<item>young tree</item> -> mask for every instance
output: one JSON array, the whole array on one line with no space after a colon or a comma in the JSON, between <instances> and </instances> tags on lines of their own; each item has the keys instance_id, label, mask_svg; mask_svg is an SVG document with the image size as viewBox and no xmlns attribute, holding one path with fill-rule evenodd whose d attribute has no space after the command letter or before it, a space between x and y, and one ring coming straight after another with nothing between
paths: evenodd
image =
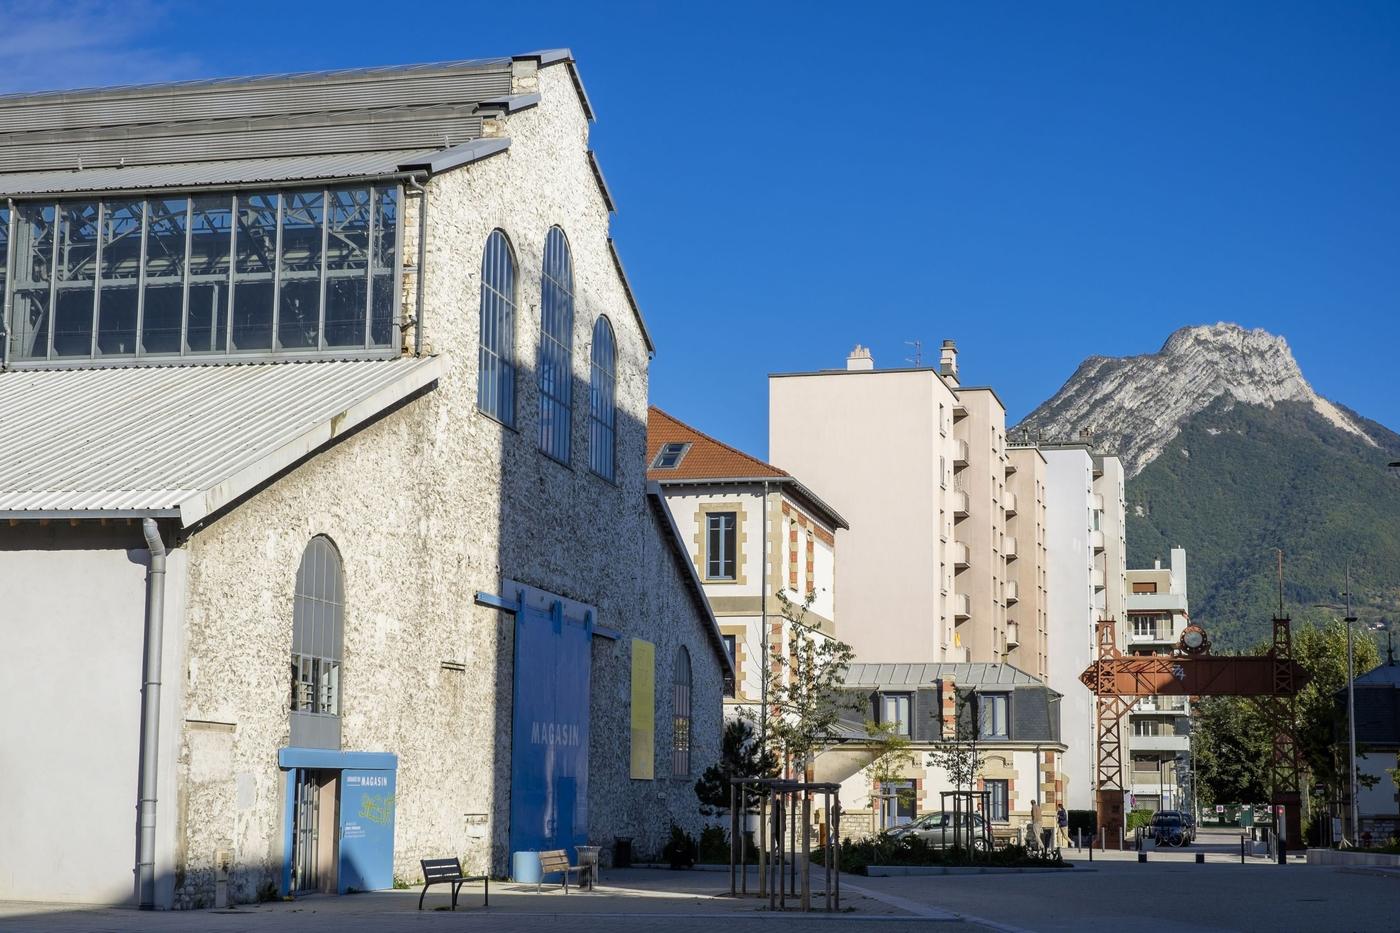
<instances>
[{"instance_id":1,"label":"young tree","mask_svg":"<svg viewBox=\"0 0 1400 933\"><path fill-rule=\"evenodd\" d=\"M904 769L917 763L917 757L910 749L910 738L898 733L896 723L880 723L868 720L865 727L870 740L870 747L874 757L864 770L866 776L869 802L873 810L879 807L881 801L889 799L885 789L903 779ZM912 790L900 789L896 801L903 801L912 798ZM885 830L883 815L880 828Z\"/></svg>"},{"instance_id":2,"label":"young tree","mask_svg":"<svg viewBox=\"0 0 1400 933\"><path fill-rule=\"evenodd\" d=\"M954 735L950 738L946 737L936 743L928 755L927 764L942 769L957 791L971 792L982 767L982 754L978 747L980 731L974 693L970 691L957 691Z\"/></svg>"},{"instance_id":3,"label":"young tree","mask_svg":"<svg viewBox=\"0 0 1400 933\"><path fill-rule=\"evenodd\" d=\"M706 769L695 785L695 791L701 803L701 812L707 815L728 813L731 801L731 780L737 778L758 778L775 776L778 770L777 758L771 750L764 749L758 739L754 728L746 719L737 719L726 722L723 734L720 760Z\"/></svg>"},{"instance_id":4,"label":"young tree","mask_svg":"<svg viewBox=\"0 0 1400 933\"><path fill-rule=\"evenodd\" d=\"M791 600L784 589L777 593L782 616L787 622L787 644L770 644L770 656L761 673L768 699L765 747L780 751L790 765L810 779L815 756L831 741L843 711L859 709L858 702L843 689L846 671L854 653L849 645L817 632L805 619L817 595L810 591L800 604Z\"/></svg>"}]
</instances>

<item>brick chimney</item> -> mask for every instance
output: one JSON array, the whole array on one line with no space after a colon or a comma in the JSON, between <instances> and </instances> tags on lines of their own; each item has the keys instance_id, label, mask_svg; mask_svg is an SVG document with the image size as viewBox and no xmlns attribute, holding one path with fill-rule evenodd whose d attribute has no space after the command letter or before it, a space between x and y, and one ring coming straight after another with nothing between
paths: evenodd
<instances>
[{"instance_id":1,"label":"brick chimney","mask_svg":"<svg viewBox=\"0 0 1400 933\"><path fill-rule=\"evenodd\" d=\"M846 367L847 371L872 371L875 367L871 353L869 349L857 344L847 358Z\"/></svg>"}]
</instances>

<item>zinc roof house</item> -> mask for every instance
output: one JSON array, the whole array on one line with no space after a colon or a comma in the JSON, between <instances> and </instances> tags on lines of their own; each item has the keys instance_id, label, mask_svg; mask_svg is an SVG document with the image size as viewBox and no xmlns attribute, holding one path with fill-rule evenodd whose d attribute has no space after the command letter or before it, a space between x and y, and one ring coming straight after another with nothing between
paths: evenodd
<instances>
[{"instance_id":1,"label":"zinc roof house","mask_svg":"<svg viewBox=\"0 0 1400 933\"><path fill-rule=\"evenodd\" d=\"M419 859L461 855L467 872L505 874L515 853L632 839L643 857L659 851L672 824L699 831L693 776L716 759L731 663L688 550L647 472L647 370L654 348L609 234L613 201L587 140L593 113L570 52L556 49L488 60L0 96L0 625L2 797L14 803L0 850L0 898L191 908L279 895L376 889L419 876Z\"/></svg>"}]
</instances>

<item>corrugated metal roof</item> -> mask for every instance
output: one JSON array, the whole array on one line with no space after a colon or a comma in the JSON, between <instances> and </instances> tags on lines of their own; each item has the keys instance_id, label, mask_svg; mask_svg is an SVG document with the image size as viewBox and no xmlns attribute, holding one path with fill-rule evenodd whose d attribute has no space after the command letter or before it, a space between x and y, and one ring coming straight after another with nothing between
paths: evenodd
<instances>
[{"instance_id":1,"label":"corrugated metal roof","mask_svg":"<svg viewBox=\"0 0 1400 933\"><path fill-rule=\"evenodd\" d=\"M376 415L437 379L446 366L444 357L365 361L334 361L0 372L0 515L37 518L46 513L178 512L186 527L230 503L319 447Z\"/></svg>"},{"instance_id":2,"label":"corrugated metal roof","mask_svg":"<svg viewBox=\"0 0 1400 933\"><path fill-rule=\"evenodd\" d=\"M132 167L38 171L0 174L0 196L21 197L42 194L189 188L209 186L374 177L393 174L405 165L429 164L442 151L419 149L363 153L179 163Z\"/></svg>"},{"instance_id":3,"label":"corrugated metal roof","mask_svg":"<svg viewBox=\"0 0 1400 933\"><path fill-rule=\"evenodd\" d=\"M854 663L848 666L845 683L849 687L873 687L896 686L906 687L927 686L941 679L951 680L959 686L1004 685L1045 686L1042 682L1030 674L1010 665L993 663L951 663Z\"/></svg>"},{"instance_id":4,"label":"corrugated metal roof","mask_svg":"<svg viewBox=\"0 0 1400 933\"><path fill-rule=\"evenodd\" d=\"M0 173L101 166L130 166L408 149L448 148L482 136L482 115L518 109L537 102L538 95L514 93L514 59L509 57L428 64L0 96ZM565 49L518 56L547 64L573 61Z\"/></svg>"}]
</instances>

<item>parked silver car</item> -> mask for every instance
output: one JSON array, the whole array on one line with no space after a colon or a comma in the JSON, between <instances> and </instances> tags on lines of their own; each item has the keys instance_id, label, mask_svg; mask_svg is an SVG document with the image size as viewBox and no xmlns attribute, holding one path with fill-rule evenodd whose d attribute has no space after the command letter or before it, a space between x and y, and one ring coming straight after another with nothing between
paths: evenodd
<instances>
[{"instance_id":1,"label":"parked silver car","mask_svg":"<svg viewBox=\"0 0 1400 933\"><path fill-rule=\"evenodd\" d=\"M961 845L968 845L968 836L972 837L971 844L975 851L987 851L990 837L984 818L979 814L957 813L956 833L953 812L933 812L914 821L889 831L888 835L892 838L915 836L931 847L940 848L951 848L955 842Z\"/></svg>"}]
</instances>

